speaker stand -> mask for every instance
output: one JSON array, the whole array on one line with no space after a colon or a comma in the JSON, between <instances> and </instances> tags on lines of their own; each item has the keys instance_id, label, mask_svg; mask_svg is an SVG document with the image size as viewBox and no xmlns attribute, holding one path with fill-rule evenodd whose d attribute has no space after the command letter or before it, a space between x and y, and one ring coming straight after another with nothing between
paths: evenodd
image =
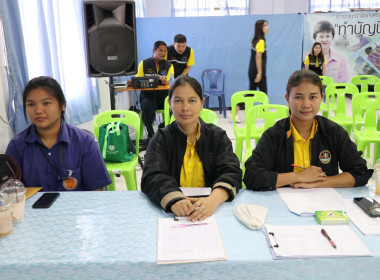
<instances>
[{"instance_id":1,"label":"speaker stand","mask_svg":"<svg viewBox=\"0 0 380 280\"><path fill-rule=\"evenodd\" d=\"M113 77L109 77L109 82L110 100L111 110L115 110L115 97L113 85L114 84Z\"/></svg>"}]
</instances>

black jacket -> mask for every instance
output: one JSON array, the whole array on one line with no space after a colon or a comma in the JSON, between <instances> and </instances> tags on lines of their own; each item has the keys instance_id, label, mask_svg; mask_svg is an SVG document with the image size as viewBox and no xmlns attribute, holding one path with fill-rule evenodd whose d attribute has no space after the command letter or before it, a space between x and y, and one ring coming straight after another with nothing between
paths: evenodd
<instances>
[{"instance_id":1,"label":"black jacket","mask_svg":"<svg viewBox=\"0 0 380 280\"><path fill-rule=\"evenodd\" d=\"M144 166L141 184L141 189L153 202L169 212L172 204L177 201L185 198L179 188L180 176L187 143L187 136L178 127L177 122L173 122L172 124L164 128L158 130L151 140L147 149L145 156ZM200 136L196 143L196 149L199 157L203 165L205 186L212 188L220 187L228 191L230 201L234 198L241 187L242 181L242 173L237 156L233 152L232 145L224 130L212 124L206 124L200 118Z\"/></svg>"},{"instance_id":2,"label":"black jacket","mask_svg":"<svg viewBox=\"0 0 380 280\"><path fill-rule=\"evenodd\" d=\"M175 78L176 78L181 75L183 71L186 67L187 65L187 61L189 60L191 52L191 48L187 46L186 47L185 51L181 54L178 53L175 49L173 45L172 45L167 48L167 60L171 62L173 64L174 68L174 74Z\"/></svg>"},{"instance_id":3,"label":"black jacket","mask_svg":"<svg viewBox=\"0 0 380 280\"><path fill-rule=\"evenodd\" d=\"M316 116L318 126L315 137L311 141L311 165L317 166L321 167L328 177L339 174L339 168L344 172L350 173L355 178L355 186L365 186L372 175L373 170L367 170L366 161L361 156L362 152L357 151L356 145L352 142L347 133L341 126L321 116ZM294 162L293 138L290 134L290 117L279 121L275 125L264 132L251 156L245 163L246 171L244 177L244 182L247 188L253 190L275 190L278 173L292 172L294 168L290 165Z\"/></svg>"},{"instance_id":4,"label":"black jacket","mask_svg":"<svg viewBox=\"0 0 380 280\"><path fill-rule=\"evenodd\" d=\"M161 60L159 63L159 68L157 72L157 70L154 58L152 57L144 60L143 61L143 71L145 75L153 75L158 74L162 76L167 76L171 65L171 63L166 60Z\"/></svg>"}]
</instances>

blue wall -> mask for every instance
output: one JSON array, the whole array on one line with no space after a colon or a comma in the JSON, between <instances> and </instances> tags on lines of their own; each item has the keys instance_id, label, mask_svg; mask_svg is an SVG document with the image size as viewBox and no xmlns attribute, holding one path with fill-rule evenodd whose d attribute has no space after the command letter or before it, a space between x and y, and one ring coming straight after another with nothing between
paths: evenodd
<instances>
[{"instance_id":1,"label":"blue wall","mask_svg":"<svg viewBox=\"0 0 380 280\"><path fill-rule=\"evenodd\" d=\"M181 33L187 36L187 45L193 48L195 56L195 63L189 74L201 82L201 74L203 70L213 68L222 69L226 74L226 104L229 108L231 96L236 91L249 89L248 72L251 40L254 34L254 25L256 20L263 19L268 21L270 32L266 35L267 53L267 70L269 98L271 103L282 104L286 103L284 96L286 83L291 73L301 68L302 58L303 15L299 14L286 14L282 15L263 15L212 17L158 18L137 18L137 40L138 62L152 55L154 41L161 40L165 41L168 45L172 44L174 35ZM217 107L217 98L210 99L210 107Z\"/></svg>"}]
</instances>

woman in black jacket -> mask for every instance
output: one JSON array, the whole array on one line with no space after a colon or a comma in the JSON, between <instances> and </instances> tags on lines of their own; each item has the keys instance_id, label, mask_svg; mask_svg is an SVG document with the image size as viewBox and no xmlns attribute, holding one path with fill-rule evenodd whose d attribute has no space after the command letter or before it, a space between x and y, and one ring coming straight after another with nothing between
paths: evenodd
<instances>
[{"instance_id":1,"label":"woman in black jacket","mask_svg":"<svg viewBox=\"0 0 380 280\"><path fill-rule=\"evenodd\" d=\"M343 187L365 186L372 175L373 170L368 170L365 161L345 130L339 125L317 114L323 97L321 80L318 75L309 70L300 70L293 73L288 82L285 96L290 109L290 117L279 121L275 125L264 132L251 156L245 163L246 169L244 180L247 189L258 190L274 190L279 187L290 186L294 188Z\"/></svg>"},{"instance_id":2,"label":"woman in black jacket","mask_svg":"<svg viewBox=\"0 0 380 280\"><path fill-rule=\"evenodd\" d=\"M194 78L187 76L179 76L171 86L169 93L169 100L170 108L176 120L169 126L158 130L150 142L146 153L141 185L142 191L156 204L160 206L167 212L172 212L178 216L188 216L190 221L202 220L215 213L219 205L225 201L231 201L236 195L241 186L242 173L237 156L233 152L232 145L224 130L212 124L206 124L199 117L204 102L201 85ZM206 187L211 188L211 193L208 197L196 198L185 197L179 187Z\"/></svg>"}]
</instances>

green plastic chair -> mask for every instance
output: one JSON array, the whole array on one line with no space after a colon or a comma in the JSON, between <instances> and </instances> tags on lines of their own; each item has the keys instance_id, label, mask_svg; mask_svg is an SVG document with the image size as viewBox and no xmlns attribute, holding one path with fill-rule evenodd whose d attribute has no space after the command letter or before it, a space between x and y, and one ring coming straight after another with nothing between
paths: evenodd
<instances>
[{"instance_id":1,"label":"green plastic chair","mask_svg":"<svg viewBox=\"0 0 380 280\"><path fill-rule=\"evenodd\" d=\"M239 103L245 103L245 120L247 120L247 114L250 108L254 106L255 103L261 103L257 105L264 105L269 104L268 96L264 92L258 91L240 91L234 93L231 98L231 106L232 112L233 128L236 139L235 149L235 153L240 161L242 160L242 154L243 142L246 137L246 125L245 121L242 125L244 126L237 125L235 119L236 105Z\"/></svg>"},{"instance_id":2,"label":"green plastic chair","mask_svg":"<svg viewBox=\"0 0 380 280\"><path fill-rule=\"evenodd\" d=\"M168 101L169 96L167 96L164 102L164 121L166 127L170 122L170 107Z\"/></svg>"},{"instance_id":3,"label":"green plastic chair","mask_svg":"<svg viewBox=\"0 0 380 280\"><path fill-rule=\"evenodd\" d=\"M375 84L374 88L374 92L380 92L380 82L379 82Z\"/></svg>"},{"instance_id":4,"label":"green plastic chair","mask_svg":"<svg viewBox=\"0 0 380 280\"><path fill-rule=\"evenodd\" d=\"M125 178L126 184L128 190L137 190L136 166L138 163L139 146L140 126L140 119L138 114L132 111L126 110L114 110L110 111L103 112L96 116L94 120L94 133L99 140L99 129L101 125L106 124L112 122L116 122L120 121L129 126L129 130L133 126L135 133L136 153L131 161L122 163L105 162L108 173L112 181L112 183L108 186L108 190L115 191L115 173L120 174Z\"/></svg>"},{"instance_id":5,"label":"green plastic chair","mask_svg":"<svg viewBox=\"0 0 380 280\"><path fill-rule=\"evenodd\" d=\"M164 109L156 110L156 113L160 113L162 116L166 127L166 106L168 97L166 97L164 104ZM140 114L140 139L143 139L144 125L143 119L142 116L143 113L141 109ZM168 109L169 111L169 106Z\"/></svg>"},{"instance_id":6,"label":"green plastic chair","mask_svg":"<svg viewBox=\"0 0 380 280\"><path fill-rule=\"evenodd\" d=\"M203 121L207 123L211 123L217 126L218 124L218 119L217 114L213 111L209 109L205 108L203 108L200 112L200 117ZM176 120L175 119L173 113L170 119L170 123L171 123Z\"/></svg>"},{"instance_id":7,"label":"green plastic chair","mask_svg":"<svg viewBox=\"0 0 380 280\"><path fill-rule=\"evenodd\" d=\"M380 92L370 92L365 93L360 93L354 96L352 101L353 119L353 131L355 140L357 144L358 149L364 153L367 148L367 156L370 152L369 151L370 144L373 143L374 145L374 151L373 164L375 164L377 160L380 156L380 133L379 129L380 117ZM365 113L363 117L363 109L365 109Z\"/></svg>"},{"instance_id":8,"label":"green plastic chair","mask_svg":"<svg viewBox=\"0 0 380 280\"><path fill-rule=\"evenodd\" d=\"M357 86L360 85L360 92L367 92L369 91L368 88L369 85L373 85L377 84L380 80L377 76L371 75L359 75L352 77L351 82L352 84Z\"/></svg>"},{"instance_id":9,"label":"green plastic chair","mask_svg":"<svg viewBox=\"0 0 380 280\"><path fill-rule=\"evenodd\" d=\"M346 99L345 101L346 94L350 94L354 97L359 92L358 88L353 84L342 83L332 84L326 87L326 100L332 100L327 102L328 114L328 118L342 126L347 132L350 136L353 123L352 115L347 115L346 112ZM336 105L334 98L336 95Z\"/></svg>"},{"instance_id":10,"label":"green plastic chair","mask_svg":"<svg viewBox=\"0 0 380 280\"><path fill-rule=\"evenodd\" d=\"M325 87L331 84L334 84L334 80L331 77L327 76L319 76L322 82L322 84L324 87L324 94L325 92ZM326 98L324 98L321 103L320 110L322 112L322 116L326 117L326 119L328 115L327 111L327 107Z\"/></svg>"},{"instance_id":11,"label":"green plastic chair","mask_svg":"<svg viewBox=\"0 0 380 280\"><path fill-rule=\"evenodd\" d=\"M247 114L246 123L246 148L245 155L243 163L243 175L245 171L245 162L252 154L253 148L251 145L251 139L255 139L255 144L256 146L263 133L267 129L275 124L278 120L286 118L289 116L289 107L282 105L269 104L265 105L260 105L254 106L250 108ZM264 123L260 126L257 125L260 120Z\"/></svg>"}]
</instances>

